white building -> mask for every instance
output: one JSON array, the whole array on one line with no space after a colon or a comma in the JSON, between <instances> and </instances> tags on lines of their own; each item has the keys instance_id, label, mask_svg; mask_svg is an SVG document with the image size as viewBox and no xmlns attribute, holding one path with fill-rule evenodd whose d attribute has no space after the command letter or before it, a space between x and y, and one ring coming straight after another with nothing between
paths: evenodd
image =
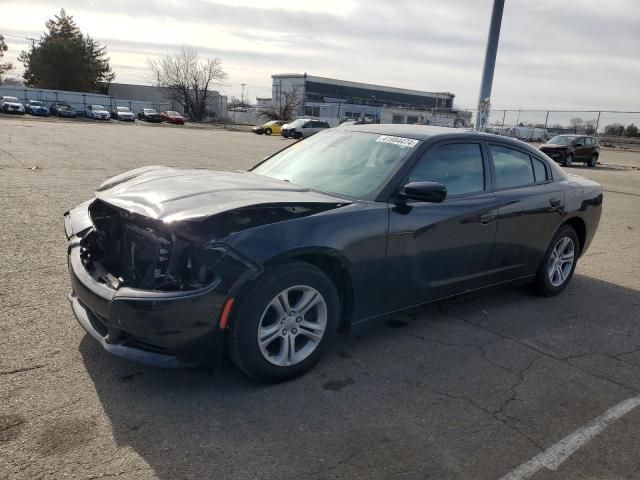
<instances>
[{"instance_id":1,"label":"white building","mask_svg":"<svg viewBox=\"0 0 640 480\"><path fill-rule=\"evenodd\" d=\"M300 106L296 115L321 119L335 125L345 120L362 120L371 122L394 123L419 123L456 126L464 126L470 122L471 114L453 109L455 95L448 92L430 92L355 82L301 74L291 73L272 75L272 101L277 106L287 92L297 92L300 99Z\"/></svg>"}]
</instances>

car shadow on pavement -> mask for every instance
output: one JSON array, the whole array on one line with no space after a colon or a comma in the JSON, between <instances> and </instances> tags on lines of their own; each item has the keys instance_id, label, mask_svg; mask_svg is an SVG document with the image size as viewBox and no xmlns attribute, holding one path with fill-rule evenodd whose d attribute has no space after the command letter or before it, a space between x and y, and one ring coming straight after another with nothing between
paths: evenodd
<instances>
[{"instance_id":1,"label":"car shadow on pavement","mask_svg":"<svg viewBox=\"0 0 640 480\"><path fill-rule=\"evenodd\" d=\"M397 478L403 471L407 478L497 478L596 416L640 386L640 291L634 290L577 274L565 292L556 298L533 296L527 286L514 286L450 300L412 310L389 319L363 336L340 336L319 365L302 378L281 385L259 385L227 364L217 369L163 370L133 364L107 354L87 335L78 346L118 445L133 449L160 479L251 478Z\"/></svg>"}]
</instances>

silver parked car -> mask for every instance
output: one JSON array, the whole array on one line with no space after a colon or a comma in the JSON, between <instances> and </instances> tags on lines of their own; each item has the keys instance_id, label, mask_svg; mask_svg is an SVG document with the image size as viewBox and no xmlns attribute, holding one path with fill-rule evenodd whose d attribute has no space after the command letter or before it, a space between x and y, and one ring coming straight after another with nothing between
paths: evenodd
<instances>
[{"instance_id":1,"label":"silver parked car","mask_svg":"<svg viewBox=\"0 0 640 480\"><path fill-rule=\"evenodd\" d=\"M135 122L135 114L127 107L121 106L117 106L111 113L111 118L121 121L126 121Z\"/></svg>"},{"instance_id":2,"label":"silver parked car","mask_svg":"<svg viewBox=\"0 0 640 480\"><path fill-rule=\"evenodd\" d=\"M110 120L111 117L109 112L106 109L106 108L100 105L87 105L85 111L87 117L98 120Z\"/></svg>"},{"instance_id":3,"label":"silver parked car","mask_svg":"<svg viewBox=\"0 0 640 480\"><path fill-rule=\"evenodd\" d=\"M290 123L283 125L281 132L282 136L286 138L294 138L299 139L308 137L322 130L330 128L330 125L325 121L306 119L298 119Z\"/></svg>"}]
</instances>

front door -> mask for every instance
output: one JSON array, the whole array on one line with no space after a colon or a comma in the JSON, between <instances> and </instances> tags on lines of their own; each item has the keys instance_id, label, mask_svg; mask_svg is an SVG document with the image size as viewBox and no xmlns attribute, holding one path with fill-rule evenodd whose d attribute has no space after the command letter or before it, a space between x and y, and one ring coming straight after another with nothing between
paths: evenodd
<instances>
[{"instance_id":1,"label":"front door","mask_svg":"<svg viewBox=\"0 0 640 480\"><path fill-rule=\"evenodd\" d=\"M423 181L434 181L444 184L448 190L447 198L441 203L429 203L414 201L389 203L388 261L394 265L388 271L393 273L388 279L390 309L397 309L451 295L475 288L483 284L483 279L492 250L496 228L497 202L495 195L490 192L489 165L480 142L448 142L434 145L418 161L404 183Z\"/></svg>"}]
</instances>

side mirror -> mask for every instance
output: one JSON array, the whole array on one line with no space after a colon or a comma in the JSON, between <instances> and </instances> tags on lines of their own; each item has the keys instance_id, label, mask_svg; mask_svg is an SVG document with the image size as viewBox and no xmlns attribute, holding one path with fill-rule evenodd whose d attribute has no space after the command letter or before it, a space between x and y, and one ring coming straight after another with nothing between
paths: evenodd
<instances>
[{"instance_id":1,"label":"side mirror","mask_svg":"<svg viewBox=\"0 0 640 480\"><path fill-rule=\"evenodd\" d=\"M435 182L430 182L427 181L423 182L412 182L404 186L402 193L403 196L408 199L432 203L440 203L444 201L447 195L447 189L445 185Z\"/></svg>"}]
</instances>

